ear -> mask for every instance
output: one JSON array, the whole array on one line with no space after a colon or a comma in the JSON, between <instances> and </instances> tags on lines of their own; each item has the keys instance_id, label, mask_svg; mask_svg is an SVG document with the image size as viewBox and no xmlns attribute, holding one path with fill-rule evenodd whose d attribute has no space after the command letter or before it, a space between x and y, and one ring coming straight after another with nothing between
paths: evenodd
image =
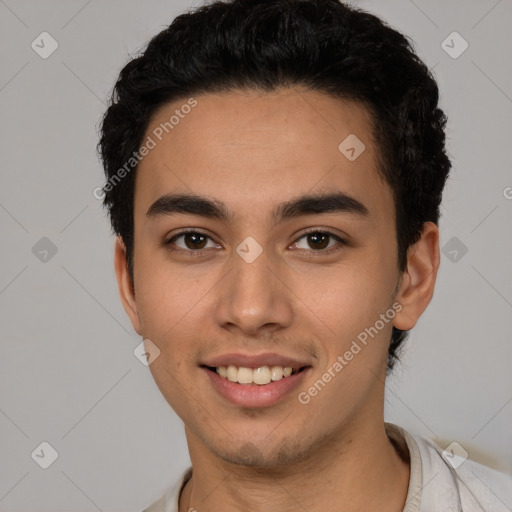
<instances>
[{"instance_id":1,"label":"ear","mask_svg":"<svg viewBox=\"0 0 512 512\"><path fill-rule=\"evenodd\" d=\"M440 264L439 241L439 229L433 222L427 222L423 225L421 237L414 245L409 248L407 266L402 275L400 286L395 299L402 305L402 309L396 314L393 324L397 329L406 330L412 329L432 299L438 269Z\"/></svg>"},{"instance_id":2,"label":"ear","mask_svg":"<svg viewBox=\"0 0 512 512\"><path fill-rule=\"evenodd\" d=\"M118 236L116 240L114 251L114 263L120 296L124 308L129 317L136 332L141 336L141 327L135 299L135 295L129 273L126 256L126 248L120 236Z\"/></svg>"}]
</instances>

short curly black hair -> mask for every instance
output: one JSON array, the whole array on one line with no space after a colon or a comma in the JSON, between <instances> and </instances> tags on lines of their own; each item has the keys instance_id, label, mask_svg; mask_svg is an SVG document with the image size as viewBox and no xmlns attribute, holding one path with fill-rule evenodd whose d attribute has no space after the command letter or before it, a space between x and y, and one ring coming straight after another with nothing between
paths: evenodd
<instances>
[{"instance_id":1,"label":"short curly black hair","mask_svg":"<svg viewBox=\"0 0 512 512\"><path fill-rule=\"evenodd\" d=\"M445 149L446 116L438 106L439 94L436 82L427 67L415 53L410 40L374 15L335 0L235 0L214 2L179 16L166 28L150 40L144 52L126 64L114 87L108 108L102 120L98 148L104 167L107 182L102 191L103 205L108 209L113 231L121 236L126 248L127 262L133 285L133 211L136 164L131 172L126 172L126 164L140 147L150 119L163 104L203 93L216 93L238 89L273 91L279 88L297 86L360 102L372 115L374 136L379 150L379 171L393 191L396 213L396 227L398 247L397 264L400 272L406 269L408 248L419 240L424 222L430 221L438 224L442 193L451 165ZM398 358L398 351L409 332L393 328L388 357L388 374ZM119 172L124 167L121 180Z\"/></svg>"}]
</instances>

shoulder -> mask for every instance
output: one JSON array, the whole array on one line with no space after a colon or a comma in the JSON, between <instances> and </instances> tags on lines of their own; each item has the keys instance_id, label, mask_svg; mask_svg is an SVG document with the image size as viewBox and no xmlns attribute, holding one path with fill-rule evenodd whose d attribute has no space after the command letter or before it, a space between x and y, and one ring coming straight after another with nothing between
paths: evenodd
<instances>
[{"instance_id":1,"label":"shoulder","mask_svg":"<svg viewBox=\"0 0 512 512\"><path fill-rule=\"evenodd\" d=\"M417 435L412 434L398 427L404 435L412 456L415 450L421 466L421 505L420 512L424 510L436 510L455 511L462 510L470 512L510 512L512 503L512 476L476 462L468 458L468 454L460 444L452 443L443 449L433 441Z\"/></svg>"},{"instance_id":2,"label":"shoulder","mask_svg":"<svg viewBox=\"0 0 512 512\"><path fill-rule=\"evenodd\" d=\"M142 512L178 512L179 499L182 489L192 474L192 468L190 467L185 470L177 481L172 485L169 488L163 496L148 507Z\"/></svg>"}]
</instances>

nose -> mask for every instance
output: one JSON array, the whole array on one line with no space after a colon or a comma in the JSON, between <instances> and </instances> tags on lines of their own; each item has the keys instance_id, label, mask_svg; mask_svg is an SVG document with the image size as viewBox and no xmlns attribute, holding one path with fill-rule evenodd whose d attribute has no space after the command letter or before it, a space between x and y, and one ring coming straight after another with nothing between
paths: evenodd
<instances>
[{"instance_id":1,"label":"nose","mask_svg":"<svg viewBox=\"0 0 512 512\"><path fill-rule=\"evenodd\" d=\"M287 327L291 324L293 312L292 304L293 298L293 293L287 285L285 276L279 271L280 267L278 263L270 261L264 250L254 261L250 262L237 254L233 253L233 267L219 288L219 294L215 310L216 321L220 327L244 336L257 336L263 333L272 333Z\"/></svg>"}]
</instances>

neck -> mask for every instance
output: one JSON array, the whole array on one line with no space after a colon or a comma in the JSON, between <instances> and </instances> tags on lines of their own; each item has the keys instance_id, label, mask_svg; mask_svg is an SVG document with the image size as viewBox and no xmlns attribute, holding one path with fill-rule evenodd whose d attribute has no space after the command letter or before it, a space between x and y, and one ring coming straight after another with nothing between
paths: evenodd
<instances>
[{"instance_id":1,"label":"neck","mask_svg":"<svg viewBox=\"0 0 512 512\"><path fill-rule=\"evenodd\" d=\"M195 509L201 512L218 511L233 512L243 510L254 512L289 512L303 509L312 512L332 510L339 512L354 512L362 510L379 510L383 512L399 512L403 510L408 489L409 475L409 463L398 454L388 437L383 420L379 423L369 421L346 427L334 438L326 439L314 454L290 466L269 468L259 468L236 465L225 461L214 455L190 432L186 430L193 470L193 475L185 487L180 500L180 512L184 512Z\"/></svg>"}]
</instances>

